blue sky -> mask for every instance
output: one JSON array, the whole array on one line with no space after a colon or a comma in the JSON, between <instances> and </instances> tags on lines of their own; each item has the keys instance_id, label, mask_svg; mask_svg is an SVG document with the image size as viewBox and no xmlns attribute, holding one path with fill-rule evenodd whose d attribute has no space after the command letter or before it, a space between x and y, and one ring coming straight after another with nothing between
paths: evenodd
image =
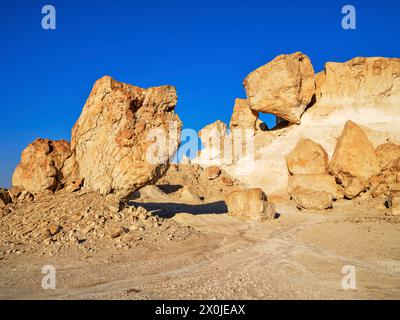
<instances>
[{"instance_id":1,"label":"blue sky","mask_svg":"<svg viewBox=\"0 0 400 320\"><path fill-rule=\"evenodd\" d=\"M171 84L177 87L179 101L176 109L186 128L198 129L218 119L229 122L235 97L246 97L241 83L247 74L280 54L301 51L310 56L316 71L322 70L325 61L344 61L356 56L377 56L400 57L400 1L337 1L305 0L301 1L209 0L130 1L54 0L39 1L31 0L4 1L0 2L0 65L1 69L0 86L1 97L0 138L0 186L9 186L13 169L17 164L24 147L38 137L70 140L70 130L78 117L95 80L107 74L118 80L143 87ZM341 8L347 4L355 5L357 15L357 30L343 30L341 26ZM47 4L54 5L57 11L57 30L45 30L41 29L42 7ZM263 115L262 119L271 124L272 117Z\"/></svg>"}]
</instances>

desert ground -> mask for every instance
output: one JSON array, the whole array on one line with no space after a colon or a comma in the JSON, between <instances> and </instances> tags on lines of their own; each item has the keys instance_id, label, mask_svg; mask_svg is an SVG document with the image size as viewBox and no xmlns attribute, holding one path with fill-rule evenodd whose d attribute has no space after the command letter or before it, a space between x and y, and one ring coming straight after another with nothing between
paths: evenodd
<instances>
[{"instance_id":1,"label":"desert ground","mask_svg":"<svg viewBox=\"0 0 400 320\"><path fill-rule=\"evenodd\" d=\"M3 240L0 249L0 299L400 299L400 221L398 216L385 216L386 209L383 205L370 203L371 199L338 200L333 209L320 212L299 211L293 201L281 200L276 202L277 210L276 218L263 223L242 221L228 215L223 199L213 199L209 201L184 201L175 191L156 198L139 195L129 202L130 206L147 208L153 216L160 216L162 220L158 227L131 230L124 235L114 238L100 234L91 240L65 243L60 239L53 239L51 243L42 240L21 242ZM35 232L40 225L24 232L24 221L13 216L28 212L45 217L62 218L54 208L57 207L70 217L78 215L88 206L86 201L98 201L95 195L80 191L73 194L50 195L2 216L0 225L2 235L31 234L33 239L37 239ZM343 290L341 269L347 265L354 265L356 272L356 289ZM41 271L44 265L53 265L56 269L56 289L43 289L41 283L44 276ZM369 210L373 206L381 209ZM86 197L85 201L76 199Z\"/></svg>"}]
</instances>

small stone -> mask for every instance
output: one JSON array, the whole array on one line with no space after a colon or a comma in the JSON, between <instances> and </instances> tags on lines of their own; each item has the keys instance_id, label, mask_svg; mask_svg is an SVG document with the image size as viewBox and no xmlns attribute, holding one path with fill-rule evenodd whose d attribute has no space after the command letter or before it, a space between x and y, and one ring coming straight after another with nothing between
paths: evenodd
<instances>
[{"instance_id":1,"label":"small stone","mask_svg":"<svg viewBox=\"0 0 400 320\"><path fill-rule=\"evenodd\" d=\"M112 239L117 238L121 236L123 234L127 232L127 230L125 228L117 226L115 226L110 229L110 235Z\"/></svg>"},{"instance_id":2,"label":"small stone","mask_svg":"<svg viewBox=\"0 0 400 320\"><path fill-rule=\"evenodd\" d=\"M233 186L234 184L233 180L229 177L225 176L222 177L222 183L223 181L224 185L229 186Z\"/></svg>"},{"instance_id":3,"label":"small stone","mask_svg":"<svg viewBox=\"0 0 400 320\"><path fill-rule=\"evenodd\" d=\"M0 188L0 207L2 207L12 202L12 201L11 197L9 193L6 189Z\"/></svg>"},{"instance_id":4,"label":"small stone","mask_svg":"<svg viewBox=\"0 0 400 320\"><path fill-rule=\"evenodd\" d=\"M61 226L54 224L50 224L48 228L49 233L52 237L53 236L60 232L62 228Z\"/></svg>"},{"instance_id":5,"label":"small stone","mask_svg":"<svg viewBox=\"0 0 400 320\"><path fill-rule=\"evenodd\" d=\"M219 167L215 166L211 166L207 168L206 167L205 173L208 180L212 180L217 178L221 173L221 171Z\"/></svg>"},{"instance_id":6,"label":"small stone","mask_svg":"<svg viewBox=\"0 0 400 320\"><path fill-rule=\"evenodd\" d=\"M34 197L31 193L27 191L23 191L19 196L17 201L20 202L25 203L34 201Z\"/></svg>"}]
</instances>

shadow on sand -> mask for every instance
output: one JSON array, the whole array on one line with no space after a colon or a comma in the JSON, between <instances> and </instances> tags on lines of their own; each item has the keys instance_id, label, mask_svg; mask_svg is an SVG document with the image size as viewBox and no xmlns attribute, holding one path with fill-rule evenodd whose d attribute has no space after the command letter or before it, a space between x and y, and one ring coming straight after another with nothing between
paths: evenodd
<instances>
[{"instance_id":1,"label":"shadow on sand","mask_svg":"<svg viewBox=\"0 0 400 320\"><path fill-rule=\"evenodd\" d=\"M165 218L169 218L173 217L176 213L187 213L195 215L198 214L223 214L228 212L227 206L224 201L220 201L211 203L203 204L193 204L177 203L159 202L161 203L153 202L140 202L130 201L129 205L136 207L142 206L147 210L158 216Z\"/></svg>"}]
</instances>

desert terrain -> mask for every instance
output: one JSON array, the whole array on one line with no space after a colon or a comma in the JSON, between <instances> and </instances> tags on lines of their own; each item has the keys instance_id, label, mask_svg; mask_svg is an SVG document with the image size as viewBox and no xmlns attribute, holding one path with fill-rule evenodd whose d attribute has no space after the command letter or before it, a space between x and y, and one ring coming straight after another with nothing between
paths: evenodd
<instances>
[{"instance_id":1,"label":"desert terrain","mask_svg":"<svg viewBox=\"0 0 400 320\"><path fill-rule=\"evenodd\" d=\"M247 98L235 100L229 127L219 119L195 133L204 146L192 157L180 156L182 123L174 109L178 99L176 89L169 85L143 89L105 76L96 81L79 118L71 130L71 141L37 138L23 150L9 189L0 188L0 299L400 299L400 58L358 57L343 63L327 62L324 70L316 74L309 58L301 52L281 55L248 75L243 82ZM276 115L276 127L270 128L258 118L260 112ZM54 270L50 283L46 270ZM247 139L236 140L238 133Z\"/></svg>"},{"instance_id":2,"label":"desert terrain","mask_svg":"<svg viewBox=\"0 0 400 320\"><path fill-rule=\"evenodd\" d=\"M398 299L400 295L400 222L398 217L386 216L387 209L380 203L372 210L370 200L351 201L343 199L338 201L333 208L324 212L309 212L297 209L293 202L288 200L277 202L277 217L267 223L239 220L228 215L224 200L216 198L208 201L182 199L176 191L153 198L148 195L136 195L129 205L148 209L154 217L160 217L157 227L143 223L141 229L132 222L133 213L121 219L112 214L107 218L130 229L127 233L112 239L105 222L104 232L98 216L106 216L106 212L97 206L102 201L98 195L82 193L49 195L38 202L18 209L1 218L0 299ZM51 222L62 224L68 229L62 218L73 219L82 221L80 226L72 226L82 233L81 240L71 240L67 237L55 236L48 242L43 243L40 236ZM43 290L41 283L44 276L41 272L44 265L54 265L57 273L56 289ZM347 265L355 266L356 273L356 289L343 290L341 269ZM15 215L36 216L45 223L30 231ZM83 202L82 207L77 206L78 201Z\"/></svg>"}]
</instances>

